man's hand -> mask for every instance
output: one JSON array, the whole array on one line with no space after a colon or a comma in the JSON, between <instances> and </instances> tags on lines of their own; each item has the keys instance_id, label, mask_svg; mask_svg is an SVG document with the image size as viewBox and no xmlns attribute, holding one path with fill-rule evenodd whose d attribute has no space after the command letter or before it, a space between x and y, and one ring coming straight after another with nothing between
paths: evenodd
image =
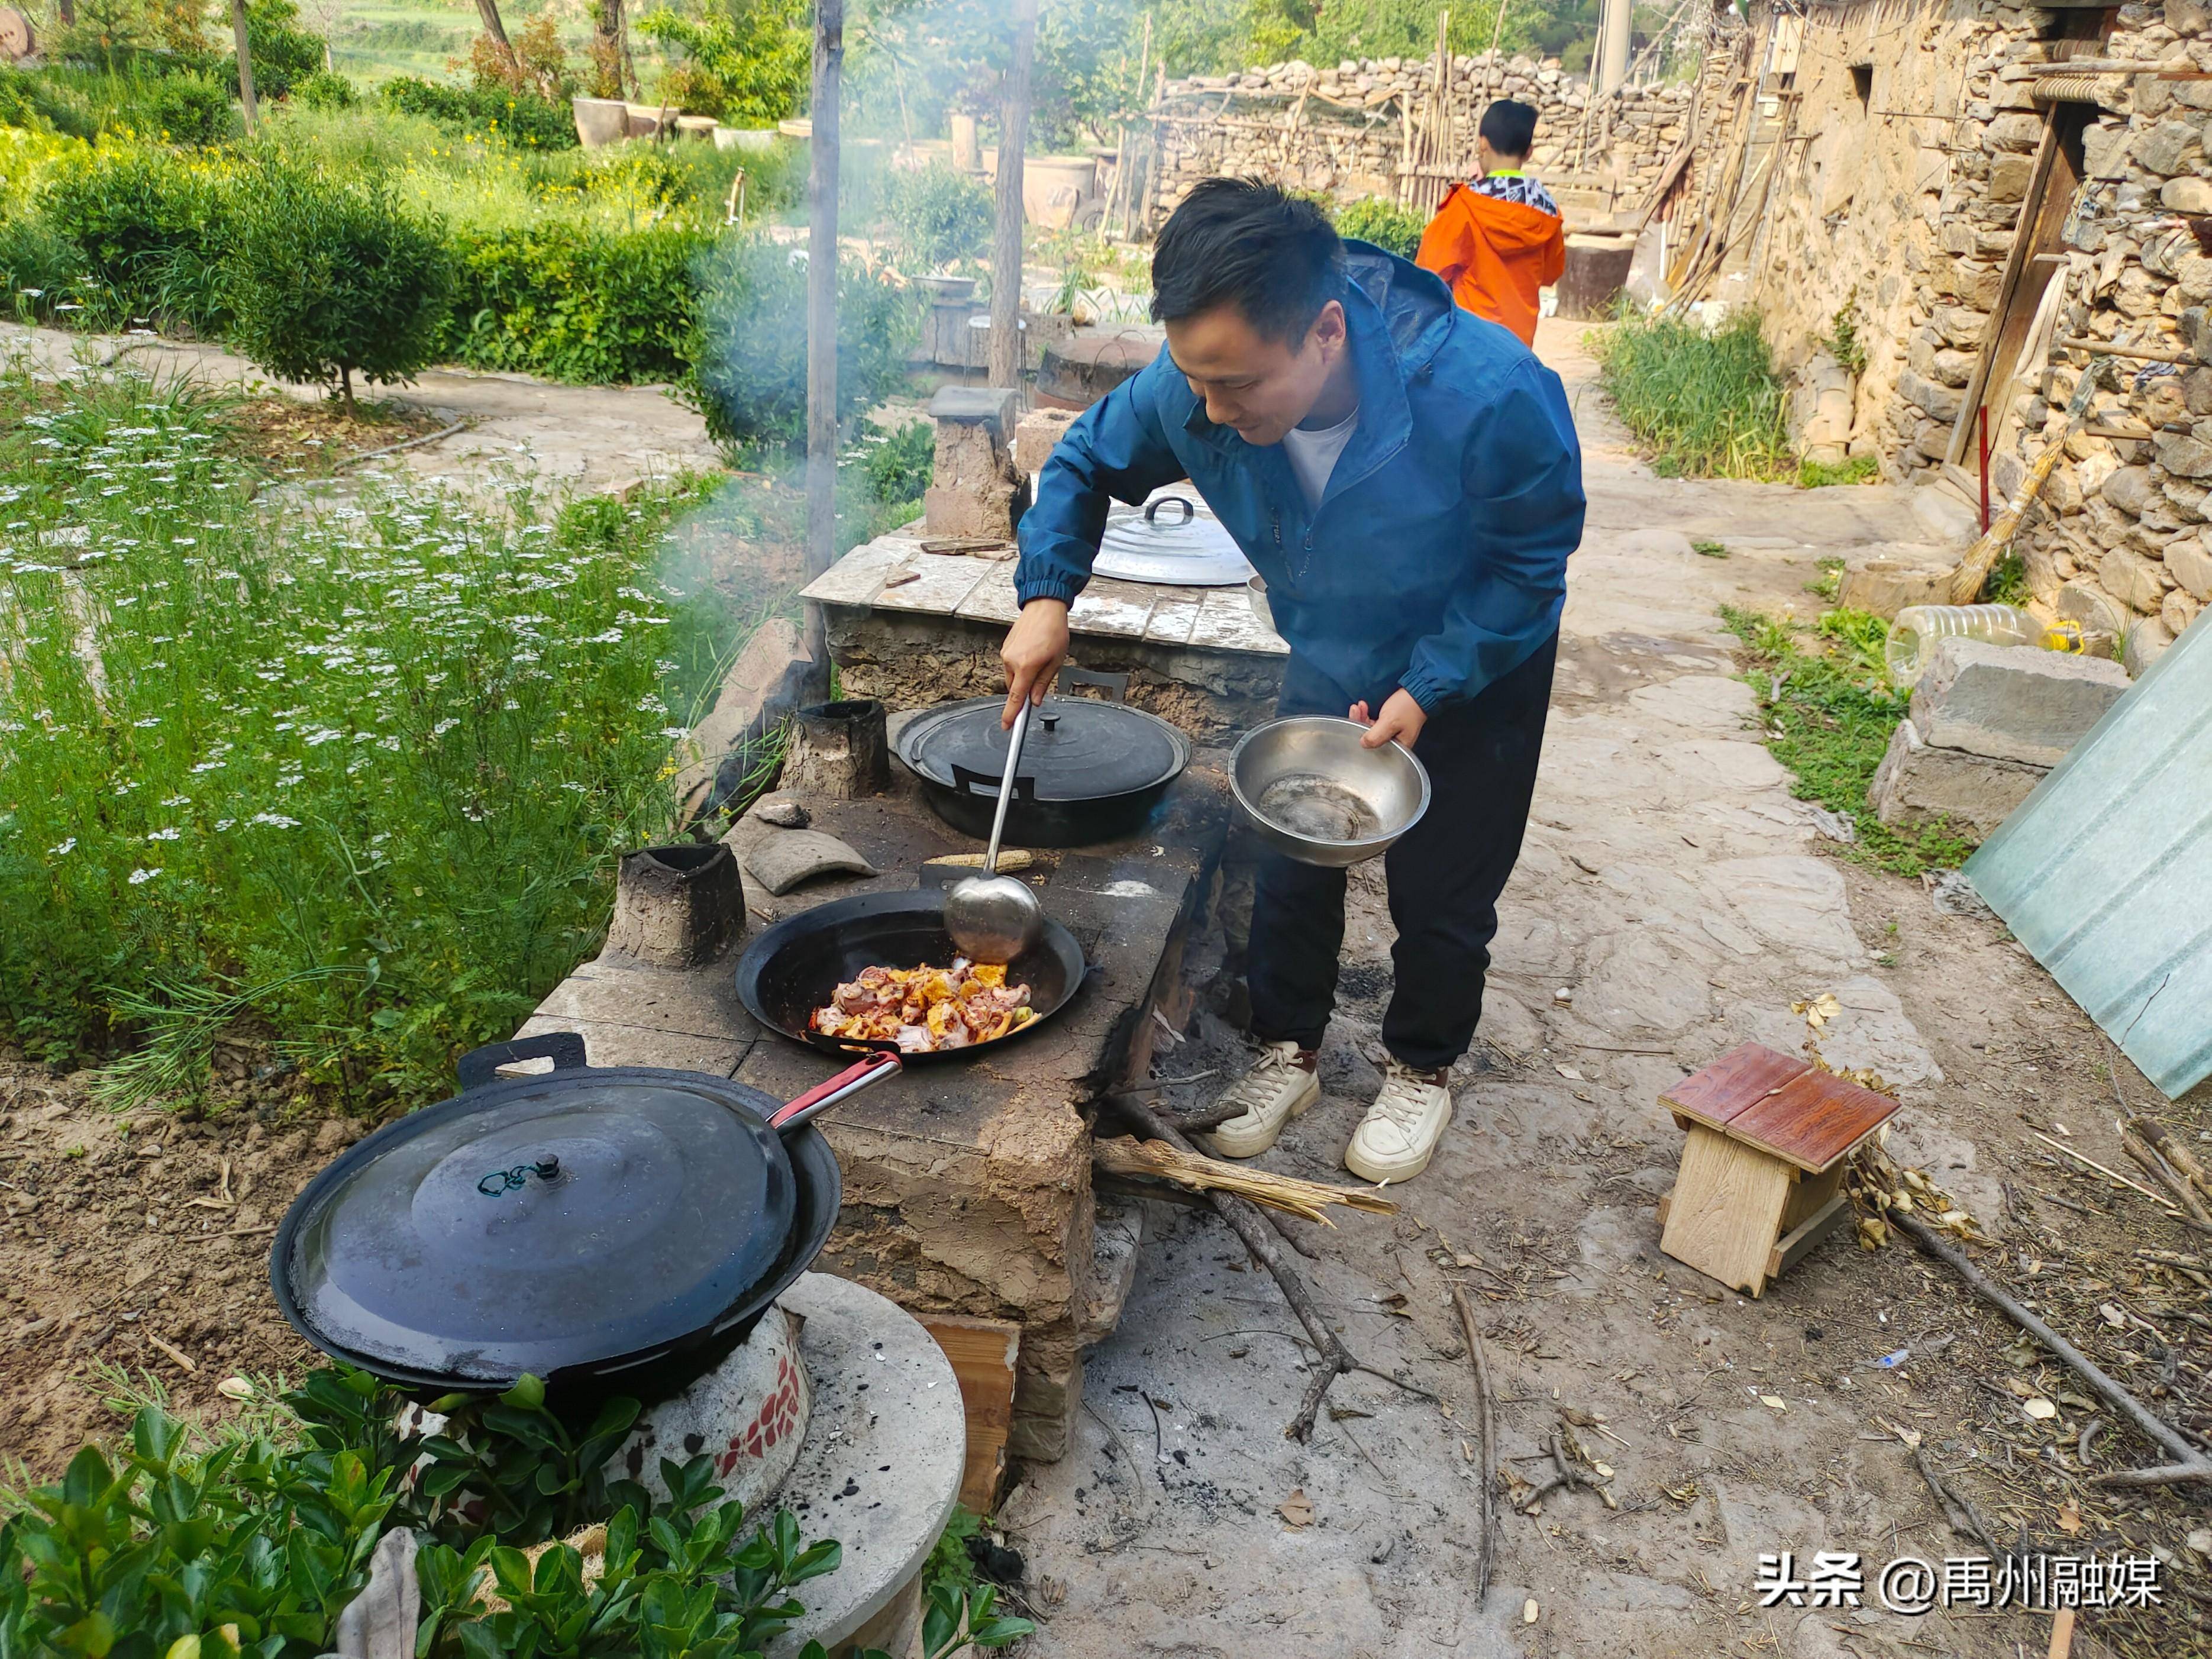
<instances>
[{"instance_id":1,"label":"man's hand","mask_svg":"<svg viewBox=\"0 0 2212 1659\"><path fill-rule=\"evenodd\" d=\"M1362 747L1376 748L1395 740L1411 750L1425 723L1426 713L1411 695L1401 689L1390 695L1377 714L1370 715L1365 701L1354 704L1348 712L1349 719L1369 728L1362 740Z\"/></svg>"},{"instance_id":2,"label":"man's hand","mask_svg":"<svg viewBox=\"0 0 2212 1659\"><path fill-rule=\"evenodd\" d=\"M1002 714L1002 729L1010 729L1024 697L1040 703L1068 648L1068 605L1063 600L1039 598L1024 605L1002 646L1001 659L1006 672L1009 691Z\"/></svg>"}]
</instances>

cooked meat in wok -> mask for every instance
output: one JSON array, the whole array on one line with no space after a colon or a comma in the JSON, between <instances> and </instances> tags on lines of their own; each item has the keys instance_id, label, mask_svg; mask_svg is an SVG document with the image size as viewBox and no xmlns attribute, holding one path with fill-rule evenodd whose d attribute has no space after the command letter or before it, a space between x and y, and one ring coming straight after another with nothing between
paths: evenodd
<instances>
[{"instance_id":1,"label":"cooked meat in wok","mask_svg":"<svg viewBox=\"0 0 2212 1659\"><path fill-rule=\"evenodd\" d=\"M854 981L837 985L830 1005L813 1010L809 1023L811 1029L830 1037L896 1042L903 1053L927 1053L957 1048L999 1039L1036 1018L1027 986L1006 986L1004 965L975 964L957 957L948 969L927 966L902 969L873 966L863 969Z\"/></svg>"}]
</instances>

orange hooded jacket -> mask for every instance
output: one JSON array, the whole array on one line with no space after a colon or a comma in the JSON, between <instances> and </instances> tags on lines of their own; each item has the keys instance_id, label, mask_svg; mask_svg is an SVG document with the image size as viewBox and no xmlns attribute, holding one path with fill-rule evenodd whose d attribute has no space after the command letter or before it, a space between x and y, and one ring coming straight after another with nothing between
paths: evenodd
<instances>
[{"instance_id":1,"label":"orange hooded jacket","mask_svg":"<svg viewBox=\"0 0 2212 1659\"><path fill-rule=\"evenodd\" d=\"M1460 307L1506 326L1533 347L1539 314L1538 290L1559 281L1565 265L1564 220L1535 206L1496 199L1455 183L1449 191L1423 236L1415 263L1444 279Z\"/></svg>"}]
</instances>

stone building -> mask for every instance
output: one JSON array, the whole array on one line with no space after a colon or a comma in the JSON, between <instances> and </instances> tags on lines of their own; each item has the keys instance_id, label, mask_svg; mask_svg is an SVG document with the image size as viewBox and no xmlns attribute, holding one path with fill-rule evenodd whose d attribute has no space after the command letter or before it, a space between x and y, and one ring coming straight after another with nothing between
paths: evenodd
<instances>
[{"instance_id":1,"label":"stone building","mask_svg":"<svg viewBox=\"0 0 2212 1659\"><path fill-rule=\"evenodd\" d=\"M1984 428L1994 511L2002 507L2048 441L2066 446L2016 546L2035 604L2123 647L2137 672L2212 600L2212 553L2204 502L2212 478L2212 186L2205 152L2212 108L2212 17L2201 0L2033 9L1954 0L1859 0L1793 15L1762 9L1753 22L1766 143L1778 155L1748 289L1796 388L1799 438L1811 449L1875 457L1886 475L1978 500ZM2096 356L2112 365L2081 431L2066 435L2065 404Z\"/></svg>"}]
</instances>

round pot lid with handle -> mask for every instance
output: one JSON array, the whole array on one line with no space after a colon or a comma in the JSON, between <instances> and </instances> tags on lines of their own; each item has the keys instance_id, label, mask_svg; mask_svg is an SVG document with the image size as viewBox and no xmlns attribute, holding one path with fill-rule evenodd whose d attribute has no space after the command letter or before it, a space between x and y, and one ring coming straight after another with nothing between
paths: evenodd
<instances>
[{"instance_id":1,"label":"round pot lid with handle","mask_svg":"<svg viewBox=\"0 0 2212 1659\"><path fill-rule=\"evenodd\" d=\"M316 1346L383 1376L455 1388L507 1386L526 1371L543 1377L617 1369L708 1332L777 1268L788 1252L799 1196L787 1152L763 1113L782 1104L724 1078L649 1068L590 1068L573 1033L497 1046L474 1076L465 1059L460 1096L399 1119L352 1147L313 1180L288 1212L271 1254L271 1279L285 1316ZM554 1073L498 1081L493 1068L526 1049L557 1049Z\"/></svg>"},{"instance_id":2,"label":"round pot lid with handle","mask_svg":"<svg viewBox=\"0 0 2212 1659\"><path fill-rule=\"evenodd\" d=\"M1156 494L1142 508L1109 516L1092 570L1098 576L1161 585L1212 586L1242 586L1255 573L1230 532L1191 494L1183 494L1172 488Z\"/></svg>"},{"instance_id":3,"label":"round pot lid with handle","mask_svg":"<svg viewBox=\"0 0 2212 1659\"><path fill-rule=\"evenodd\" d=\"M1048 696L1030 720L1015 789L1017 799L1060 802L1101 800L1157 787L1177 776L1189 761L1188 740L1169 723L1138 708L1084 698ZM1004 698L988 697L953 703L917 716L902 730L896 746L900 759L932 782L957 788L964 781L994 797L1004 773L1010 735L1000 728Z\"/></svg>"}]
</instances>

